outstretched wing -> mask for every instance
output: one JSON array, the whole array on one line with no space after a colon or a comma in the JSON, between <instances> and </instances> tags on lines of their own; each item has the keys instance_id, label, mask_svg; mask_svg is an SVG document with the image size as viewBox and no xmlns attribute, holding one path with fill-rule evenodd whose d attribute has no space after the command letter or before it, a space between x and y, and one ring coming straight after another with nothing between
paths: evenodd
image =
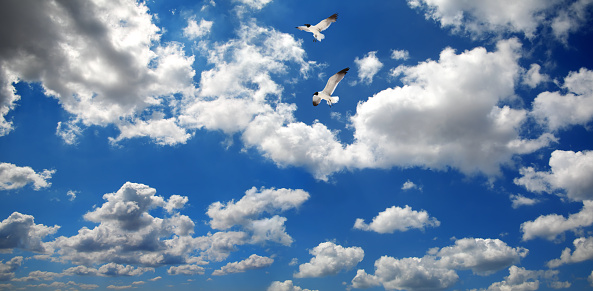
<instances>
[{"instance_id":1,"label":"outstretched wing","mask_svg":"<svg viewBox=\"0 0 593 291\"><path fill-rule=\"evenodd\" d=\"M318 24L314 26L320 31L326 30L331 24L331 23L336 22L338 15L337 13L336 13L318 23Z\"/></svg>"},{"instance_id":2,"label":"outstretched wing","mask_svg":"<svg viewBox=\"0 0 593 291\"><path fill-rule=\"evenodd\" d=\"M348 72L349 68L345 68L332 76L328 81L324 89L323 88L323 92L330 96L332 95L339 82L343 79L347 72Z\"/></svg>"}]
</instances>

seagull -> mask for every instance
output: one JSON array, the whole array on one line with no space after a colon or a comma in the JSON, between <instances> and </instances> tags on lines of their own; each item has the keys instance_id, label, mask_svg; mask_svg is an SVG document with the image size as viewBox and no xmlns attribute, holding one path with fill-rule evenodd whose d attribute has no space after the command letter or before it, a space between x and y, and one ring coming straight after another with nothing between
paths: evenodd
<instances>
[{"instance_id":1,"label":"seagull","mask_svg":"<svg viewBox=\"0 0 593 291\"><path fill-rule=\"evenodd\" d=\"M338 103L339 97L335 96L331 96L333 93L339 82L343 79L347 72L348 72L349 68L346 68L331 76L322 92L315 92L313 95L313 105L316 106L320 103L322 99L326 100L330 108L334 103Z\"/></svg>"},{"instance_id":2,"label":"seagull","mask_svg":"<svg viewBox=\"0 0 593 291\"><path fill-rule=\"evenodd\" d=\"M297 29L313 33L314 37L314 41L320 41L324 39L326 37L320 32L325 30L332 24L330 23L336 22L338 15L337 13L336 13L318 23L317 25L313 26L309 24L305 24L305 26L300 26L296 27Z\"/></svg>"}]
</instances>

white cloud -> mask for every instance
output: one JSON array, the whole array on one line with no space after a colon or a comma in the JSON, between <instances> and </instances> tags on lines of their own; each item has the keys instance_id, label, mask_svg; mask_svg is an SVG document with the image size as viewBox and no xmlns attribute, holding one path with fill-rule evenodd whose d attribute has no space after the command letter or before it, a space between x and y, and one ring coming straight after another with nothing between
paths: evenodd
<instances>
[{"instance_id":1,"label":"white cloud","mask_svg":"<svg viewBox=\"0 0 593 291\"><path fill-rule=\"evenodd\" d=\"M63 275L73 276L71 275L88 276L116 277L123 276L139 276L145 273L150 271L154 272L154 268L138 267L136 268L130 265L126 265L118 264L112 262L102 265L98 269L90 267L82 266L78 266L69 268L63 271Z\"/></svg>"},{"instance_id":2,"label":"white cloud","mask_svg":"<svg viewBox=\"0 0 593 291\"><path fill-rule=\"evenodd\" d=\"M245 194L238 202L230 201L225 204L218 202L211 204L208 208L207 214L211 219L210 224L213 229L227 229L235 225L241 224L245 224L250 220L256 218L263 213L266 212L271 214L297 208L301 206L309 197L308 193L300 188L296 190L283 188L279 189L272 188L268 189L263 188L259 189L253 187L245 192Z\"/></svg>"},{"instance_id":3,"label":"white cloud","mask_svg":"<svg viewBox=\"0 0 593 291\"><path fill-rule=\"evenodd\" d=\"M80 192L72 190L68 190L67 192L67 196L69 196L69 200L72 201L76 199L77 195Z\"/></svg>"},{"instance_id":4,"label":"white cloud","mask_svg":"<svg viewBox=\"0 0 593 291\"><path fill-rule=\"evenodd\" d=\"M405 60L409 59L410 56L408 51L406 50L392 50L392 53L391 58L397 60Z\"/></svg>"},{"instance_id":5,"label":"white cloud","mask_svg":"<svg viewBox=\"0 0 593 291\"><path fill-rule=\"evenodd\" d=\"M173 275L202 275L206 272L205 271L204 267L202 267L196 264L187 264L183 265L177 266L172 266L167 270L168 274Z\"/></svg>"},{"instance_id":6,"label":"white cloud","mask_svg":"<svg viewBox=\"0 0 593 291\"><path fill-rule=\"evenodd\" d=\"M412 182L409 180L408 180L402 185L401 189L404 190L417 189L422 190L422 187L420 187L413 182Z\"/></svg>"},{"instance_id":7,"label":"white cloud","mask_svg":"<svg viewBox=\"0 0 593 291\"><path fill-rule=\"evenodd\" d=\"M19 213L14 211L11 215L0 223L0 253L10 253L14 248L18 248L24 250L42 253L47 252L47 243L41 242L44 238L55 233L60 227L56 225L52 227L46 226L42 224L35 224L33 216Z\"/></svg>"},{"instance_id":8,"label":"white cloud","mask_svg":"<svg viewBox=\"0 0 593 291\"><path fill-rule=\"evenodd\" d=\"M482 36L493 33L502 35L513 32L522 33L528 38L533 38L541 27L550 25L554 36L559 40L565 43L569 33L574 32L586 22L587 9L593 2L589 0L568 1L558 0L545 1L533 0L527 0L518 2L510 0L498 1L433 0L408 0L408 4L412 7L424 10L426 17L438 21L442 27L451 27L455 32L463 31L475 36Z\"/></svg>"},{"instance_id":9,"label":"white cloud","mask_svg":"<svg viewBox=\"0 0 593 291\"><path fill-rule=\"evenodd\" d=\"M253 253L250 257L244 260L236 262L229 262L228 264L213 272L212 275L217 276L227 275L228 274L245 272L249 270L259 269L267 267L271 265L274 261L273 259L268 257L264 257L254 254Z\"/></svg>"},{"instance_id":10,"label":"white cloud","mask_svg":"<svg viewBox=\"0 0 593 291\"><path fill-rule=\"evenodd\" d=\"M527 118L527 111L520 109L514 109L508 106L499 107L500 102L514 97L515 84L520 72L517 62L521 45L515 38L498 42L496 52L487 52L483 47L457 54L450 48L443 50L438 61L425 61L413 67L402 68L404 86L383 90L367 100L358 104L356 114L351 118L356 140L351 149L370 151L371 165L379 168L397 166L407 167L420 166L435 169L455 168L466 174L483 173L487 175L500 175L500 166L511 162L512 155L530 153L548 144L554 137L546 133L534 141L520 138L518 130Z\"/></svg>"},{"instance_id":11,"label":"white cloud","mask_svg":"<svg viewBox=\"0 0 593 291\"><path fill-rule=\"evenodd\" d=\"M2 261L0 261L0 281L8 281L14 278L15 274L15 272L21 265L23 260L23 256L17 256L10 259L10 260L5 263Z\"/></svg>"},{"instance_id":12,"label":"white cloud","mask_svg":"<svg viewBox=\"0 0 593 291\"><path fill-rule=\"evenodd\" d=\"M357 56L354 61L358 68L358 76L360 81L368 84L372 83L374 77L383 66L383 65L376 56L377 51L371 51L366 54L361 60Z\"/></svg>"},{"instance_id":13,"label":"white cloud","mask_svg":"<svg viewBox=\"0 0 593 291\"><path fill-rule=\"evenodd\" d=\"M139 119L145 109L162 103L174 94L190 94L193 90L193 57L186 57L180 45L175 43L160 44L160 29L155 26L145 4L127 0L118 0L62 3L54 0L37 3L17 1L3 7L6 17L2 19L4 25L10 25L13 29L2 34L2 60L0 76L0 112L3 132L9 129L4 117L17 100L12 83L18 80L26 82L39 82L47 94L56 97L64 109L73 115L69 128L78 128L79 124L90 125L124 124L128 121ZM69 143L73 143L76 131L59 131L58 135L63 133ZM27 38L19 37L26 34Z\"/></svg>"},{"instance_id":14,"label":"white cloud","mask_svg":"<svg viewBox=\"0 0 593 291\"><path fill-rule=\"evenodd\" d=\"M522 177L513 179L515 184L523 186L528 190L534 192L541 192L554 193L555 191L564 190L568 198L573 201L593 200L593 182L590 178L593 174L593 151L588 151L578 152L555 150L551 155L549 162L550 167L550 171L545 172L537 171L530 167L521 169L520 173Z\"/></svg>"},{"instance_id":15,"label":"white cloud","mask_svg":"<svg viewBox=\"0 0 593 291\"><path fill-rule=\"evenodd\" d=\"M559 259L554 259L548 262L547 266L551 268L556 268L562 265L572 263L576 263L588 260L593 260L593 237L580 237L573 241L574 248L574 252L571 253L571 248L565 248L562 253Z\"/></svg>"},{"instance_id":16,"label":"white cloud","mask_svg":"<svg viewBox=\"0 0 593 291\"><path fill-rule=\"evenodd\" d=\"M188 26L183 29L183 35L189 39L191 40L194 39L199 38L206 35L210 33L213 23L213 21L200 20L200 21L199 25L196 20L192 18L188 20Z\"/></svg>"},{"instance_id":17,"label":"white cloud","mask_svg":"<svg viewBox=\"0 0 593 291\"><path fill-rule=\"evenodd\" d=\"M287 280L283 282L278 281L274 281L267 289L267 291L315 291L308 289L304 289L298 286L295 286L292 280Z\"/></svg>"},{"instance_id":18,"label":"white cloud","mask_svg":"<svg viewBox=\"0 0 593 291\"><path fill-rule=\"evenodd\" d=\"M559 40L565 44L567 44L569 34L574 32L586 24L589 16L590 16L589 9L593 2L590 0L578 0L573 2L565 9L560 10L556 16L552 20L551 26L554 36Z\"/></svg>"},{"instance_id":19,"label":"white cloud","mask_svg":"<svg viewBox=\"0 0 593 291\"><path fill-rule=\"evenodd\" d=\"M517 263L528 254L528 250L521 247L513 248L509 246L504 242L498 239L465 238L456 240L455 245L442 248L436 255L440 258L439 263L449 268L458 270L471 269L475 274L484 275L489 275L495 272Z\"/></svg>"},{"instance_id":20,"label":"white cloud","mask_svg":"<svg viewBox=\"0 0 593 291\"><path fill-rule=\"evenodd\" d=\"M149 266L156 266L166 264L181 264L187 260L189 251L201 248L192 236L194 227L193 221L187 216L174 213L162 218L152 216L149 211L153 209L160 208L167 210L168 206L179 206L178 200L185 200L178 195L174 195L167 201L162 197L156 195L156 190L145 185L126 182L117 192L104 194L105 203L84 215L85 219L100 224L91 229L84 227L75 235L70 237L59 237L54 241L47 243L54 251L55 260L64 261L70 261L75 264L87 265L101 263L118 262ZM207 236L203 241L209 241Z\"/></svg>"},{"instance_id":21,"label":"white cloud","mask_svg":"<svg viewBox=\"0 0 593 291\"><path fill-rule=\"evenodd\" d=\"M436 261L432 257L395 259L394 257L384 256L375 261L375 275L368 274L363 270L358 270L357 275L352 279L352 286L355 288L368 288L381 285L386 289L425 290L436 290L449 288L456 283L459 277L454 270L449 269L439 266Z\"/></svg>"},{"instance_id":22,"label":"white cloud","mask_svg":"<svg viewBox=\"0 0 593 291\"><path fill-rule=\"evenodd\" d=\"M363 219L357 218L353 228L368 231L374 231L380 233L392 233L396 231L404 232L410 229L419 229L423 230L426 227L437 227L441 224L436 218L432 217L425 211L416 211L407 205L404 208L393 206L380 213L374 218L370 224L366 224Z\"/></svg>"},{"instance_id":23,"label":"white cloud","mask_svg":"<svg viewBox=\"0 0 593 291\"><path fill-rule=\"evenodd\" d=\"M512 202L512 208L516 209L522 206L527 206L536 204L540 202L538 199L530 198L524 196L519 194L515 195L511 195L510 198Z\"/></svg>"},{"instance_id":24,"label":"white cloud","mask_svg":"<svg viewBox=\"0 0 593 291\"><path fill-rule=\"evenodd\" d=\"M273 214L299 208L309 197L308 193L301 189L266 189L264 188L258 189L254 187L244 193L246 194L238 201L230 201L225 204L220 202L216 202L211 204L208 209L207 214L211 219L209 223L212 228L224 230L234 226L239 225L252 233L251 243L262 243L266 241L272 241L280 243L284 245L290 245L293 241L291 237L286 233L284 224L287 218L276 215L270 218L261 217L264 213Z\"/></svg>"},{"instance_id":25,"label":"white cloud","mask_svg":"<svg viewBox=\"0 0 593 291\"><path fill-rule=\"evenodd\" d=\"M522 83L532 88L536 87L540 84L544 82L548 82L550 81L550 77L548 75L540 73L541 66L537 64L531 64L529 70L524 73Z\"/></svg>"},{"instance_id":26,"label":"white cloud","mask_svg":"<svg viewBox=\"0 0 593 291\"><path fill-rule=\"evenodd\" d=\"M364 259L364 252L362 248L358 247L349 247L345 248L330 242L323 242L308 252L314 256L308 263L301 264L299 267L299 272L294 274L294 278L322 277L336 274L343 270L348 270L354 267Z\"/></svg>"},{"instance_id":27,"label":"white cloud","mask_svg":"<svg viewBox=\"0 0 593 291\"><path fill-rule=\"evenodd\" d=\"M505 291L509 290L520 291L538 290L540 286L540 283L539 279L546 279L549 283L551 287L555 289L567 288L571 287L569 282L559 282L557 276L559 271L551 270L542 270L538 271L526 270L525 268L514 266L509 267L509 275L505 277L503 281L494 283L488 287L487 291Z\"/></svg>"},{"instance_id":28,"label":"white cloud","mask_svg":"<svg viewBox=\"0 0 593 291\"><path fill-rule=\"evenodd\" d=\"M269 3L273 1L274 0L232 0L235 2L239 2L248 6L254 9L260 10L261 9Z\"/></svg>"},{"instance_id":29,"label":"white cloud","mask_svg":"<svg viewBox=\"0 0 593 291\"><path fill-rule=\"evenodd\" d=\"M556 214L542 215L532 221L528 221L521 224L521 230L523 233L523 240L530 240L539 237L551 240L555 240L566 231L576 231L584 227L587 227L593 224L593 201L583 201L583 207L580 212L572 214L567 218Z\"/></svg>"},{"instance_id":30,"label":"white cloud","mask_svg":"<svg viewBox=\"0 0 593 291\"><path fill-rule=\"evenodd\" d=\"M43 188L51 187L51 183L48 181L56 171L46 169L39 173L35 172L31 167L22 167L9 163L0 163L0 190L10 190L22 188L29 184L33 184L33 188L37 191Z\"/></svg>"},{"instance_id":31,"label":"white cloud","mask_svg":"<svg viewBox=\"0 0 593 291\"><path fill-rule=\"evenodd\" d=\"M423 258L413 257L398 259L388 256L384 256L375 261L375 275L370 275L364 270L358 270L352 281L352 287L363 289L381 285L386 289L427 290L447 289L457 282L458 276L455 270L471 270L478 275L488 275L517 263L527 254L527 250L523 248L511 248L505 243L497 239L466 238L455 241L455 245L442 248L431 249Z\"/></svg>"},{"instance_id":32,"label":"white cloud","mask_svg":"<svg viewBox=\"0 0 593 291\"><path fill-rule=\"evenodd\" d=\"M585 68L581 68L578 72L570 72L564 80L562 87L568 93L557 92L544 92L539 94L532 103L533 108L531 113L536 119L540 123L546 126L553 131L568 128L569 126L578 125L586 126L593 118L593 78L593 71L589 70Z\"/></svg>"}]
</instances>

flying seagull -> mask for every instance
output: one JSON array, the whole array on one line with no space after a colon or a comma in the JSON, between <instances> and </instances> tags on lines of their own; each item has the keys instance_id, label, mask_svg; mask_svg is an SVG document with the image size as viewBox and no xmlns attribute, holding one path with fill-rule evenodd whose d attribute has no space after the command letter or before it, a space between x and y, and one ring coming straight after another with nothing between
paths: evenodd
<instances>
[{"instance_id":1,"label":"flying seagull","mask_svg":"<svg viewBox=\"0 0 593 291\"><path fill-rule=\"evenodd\" d=\"M343 79L347 72L348 72L349 68L346 68L331 76L322 92L315 92L313 96L313 105L316 106L320 103L322 99L326 100L330 108L334 103L338 103L339 97L335 96L331 96L333 93L339 82Z\"/></svg>"},{"instance_id":2,"label":"flying seagull","mask_svg":"<svg viewBox=\"0 0 593 291\"><path fill-rule=\"evenodd\" d=\"M325 30L332 24L330 23L336 22L338 15L337 13L336 13L318 23L317 25L313 26L309 24L305 24L305 26L300 26L296 27L297 29L313 33L314 37L314 41L320 41L324 39L326 37L320 32Z\"/></svg>"}]
</instances>

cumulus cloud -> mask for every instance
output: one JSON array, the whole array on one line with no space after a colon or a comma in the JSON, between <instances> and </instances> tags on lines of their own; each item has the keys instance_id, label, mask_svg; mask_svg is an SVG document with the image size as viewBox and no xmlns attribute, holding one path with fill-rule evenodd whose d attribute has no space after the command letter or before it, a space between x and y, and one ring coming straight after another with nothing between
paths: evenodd
<instances>
[{"instance_id":1,"label":"cumulus cloud","mask_svg":"<svg viewBox=\"0 0 593 291\"><path fill-rule=\"evenodd\" d=\"M381 285L386 289L415 290L435 290L448 288L455 284L459 278L455 271L438 265L436 261L432 257L396 259L388 256L384 256L375 261L375 275L368 274L363 270L358 270L356 275L352 281L353 288L360 288L364 289Z\"/></svg>"},{"instance_id":2,"label":"cumulus cloud","mask_svg":"<svg viewBox=\"0 0 593 291\"><path fill-rule=\"evenodd\" d=\"M498 175L500 166L510 162L512 155L530 153L548 144L554 137L546 133L533 141L520 138L518 130L526 120L527 112L522 109L514 109L508 106L498 107L501 101L513 98L515 83L520 71L517 61L521 44L515 39L498 42L496 52L487 52L483 47L457 54L450 48L443 50L438 61L425 61L413 67L405 67L401 69L405 86L383 90L367 100L358 104L356 113L351 119L355 132L356 144L371 152L373 167L408 166L421 166L436 169L452 167L468 174L480 172L489 175Z\"/></svg>"},{"instance_id":3,"label":"cumulus cloud","mask_svg":"<svg viewBox=\"0 0 593 291\"><path fill-rule=\"evenodd\" d=\"M511 266L509 269L509 275L505 277L503 281L494 283L488 287L487 291L521 290L525 291L532 290L538 290L540 286L540 279L544 279L549 282L550 286L555 289L568 288L572 285L568 282L559 282L557 276L559 272L554 270L540 270L538 271L528 270L524 268L515 266Z\"/></svg>"},{"instance_id":4,"label":"cumulus cloud","mask_svg":"<svg viewBox=\"0 0 593 291\"><path fill-rule=\"evenodd\" d=\"M437 227L441 224L436 218L432 217L424 210L420 211L413 210L410 206L406 205L404 208L393 206L380 213L374 218L370 224L366 224L363 219L357 218L353 228L368 231L374 231L380 233L392 233L396 231L400 231L404 232L410 229L419 229L423 230L426 227Z\"/></svg>"},{"instance_id":5,"label":"cumulus cloud","mask_svg":"<svg viewBox=\"0 0 593 291\"><path fill-rule=\"evenodd\" d=\"M530 198L524 196L519 194L515 195L511 195L510 198L512 202L512 208L516 209L522 206L527 206L536 204L540 202L538 199Z\"/></svg>"},{"instance_id":6,"label":"cumulus cloud","mask_svg":"<svg viewBox=\"0 0 593 291\"><path fill-rule=\"evenodd\" d=\"M364 252L362 248L358 247L347 247L345 248L332 242L323 242L308 252L314 256L308 263L300 264L298 272L294 274L294 278L321 277L338 274L341 270L348 270L354 267L364 259Z\"/></svg>"},{"instance_id":7,"label":"cumulus cloud","mask_svg":"<svg viewBox=\"0 0 593 291\"><path fill-rule=\"evenodd\" d=\"M457 240L453 246L444 247L435 254L440 258L439 263L449 268L461 270L466 269L470 269L475 273L479 275L488 275L517 263L528 254L528 250L521 247L513 248L509 246L504 242L498 239L465 238Z\"/></svg>"},{"instance_id":8,"label":"cumulus cloud","mask_svg":"<svg viewBox=\"0 0 593 291\"><path fill-rule=\"evenodd\" d=\"M46 169L39 173L35 172L31 167L22 167L9 163L0 163L0 190L10 190L22 188L28 184L32 184L33 188L37 191L43 188L51 187L51 182L48 181L56 171Z\"/></svg>"},{"instance_id":9,"label":"cumulus cloud","mask_svg":"<svg viewBox=\"0 0 593 291\"><path fill-rule=\"evenodd\" d=\"M392 53L391 58L397 60L405 60L409 59L410 56L408 51L406 50L392 50Z\"/></svg>"},{"instance_id":10,"label":"cumulus cloud","mask_svg":"<svg viewBox=\"0 0 593 291\"><path fill-rule=\"evenodd\" d=\"M10 260L5 263L2 261L0 261L0 281L8 281L14 278L15 274L15 272L21 265L23 260L23 256L17 256L10 259Z\"/></svg>"},{"instance_id":11,"label":"cumulus cloud","mask_svg":"<svg viewBox=\"0 0 593 291\"><path fill-rule=\"evenodd\" d=\"M278 281L274 281L267 289L267 291L315 291L308 289L304 289L298 286L295 286L292 280L287 280L283 282Z\"/></svg>"},{"instance_id":12,"label":"cumulus cloud","mask_svg":"<svg viewBox=\"0 0 593 291\"><path fill-rule=\"evenodd\" d=\"M0 253L10 253L15 248L36 252L43 253L47 251L47 244L41 241L46 237L55 233L60 227L56 225L52 227L46 226L42 224L35 224L33 216L19 213L14 211L11 215L0 223Z\"/></svg>"},{"instance_id":13,"label":"cumulus cloud","mask_svg":"<svg viewBox=\"0 0 593 291\"><path fill-rule=\"evenodd\" d=\"M230 201L225 204L218 202L211 204L208 209L207 214L211 219L209 223L212 228L225 230L236 225L240 225L253 233L252 240L254 242L274 241L286 245L292 244L292 239L285 231L284 224L287 218L276 215L270 218L260 218L265 213L272 214L298 208L309 198L309 194L305 191L301 189L267 189L263 188L259 189L252 187L238 202Z\"/></svg>"},{"instance_id":14,"label":"cumulus cloud","mask_svg":"<svg viewBox=\"0 0 593 291\"><path fill-rule=\"evenodd\" d=\"M588 0L568 1L558 0L546 1L530 0L518 2L509 0L492 2L488 1L480 1L448 0L443 1L431 0L407 0L410 7L424 10L426 18L431 18L440 23L442 27L449 27L458 32L465 32L475 36L481 36L489 34L506 34L510 32L521 33L532 39L539 28L550 25L555 38L565 43L569 33L573 32L586 23L587 9L585 9L593 3Z\"/></svg>"},{"instance_id":15,"label":"cumulus cloud","mask_svg":"<svg viewBox=\"0 0 593 291\"><path fill-rule=\"evenodd\" d=\"M584 261L593 259L593 237L581 237L573 240L574 250L571 254L571 248L565 248L562 252L560 258L551 260L546 265L551 268L556 268L562 265L572 263L576 263Z\"/></svg>"},{"instance_id":16,"label":"cumulus cloud","mask_svg":"<svg viewBox=\"0 0 593 291\"><path fill-rule=\"evenodd\" d=\"M372 83L374 77L383 66L383 65L376 56L377 51L368 52L361 60L357 56L354 61L358 68L358 76L360 81L368 84Z\"/></svg>"},{"instance_id":17,"label":"cumulus cloud","mask_svg":"<svg viewBox=\"0 0 593 291\"><path fill-rule=\"evenodd\" d=\"M63 271L63 275L96 276L109 277L128 276L138 276L150 271L154 272L154 268L140 267L136 268L130 265L125 265L117 264L112 262L102 265L98 269L90 267L82 266L78 266L69 268Z\"/></svg>"},{"instance_id":18,"label":"cumulus cloud","mask_svg":"<svg viewBox=\"0 0 593 291\"><path fill-rule=\"evenodd\" d=\"M187 264L183 265L177 266L172 266L167 270L168 274L173 275L203 275L205 272L205 268L196 264Z\"/></svg>"},{"instance_id":19,"label":"cumulus cloud","mask_svg":"<svg viewBox=\"0 0 593 291\"><path fill-rule=\"evenodd\" d=\"M230 262L224 266L221 269L213 271L212 275L217 276L227 275L228 274L245 272L251 270L265 268L271 265L274 261L273 259L268 257L264 257L254 254L253 253L250 257L244 260L236 262Z\"/></svg>"},{"instance_id":20,"label":"cumulus cloud","mask_svg":"<svg viewBox=\"0 0 593 291\"><path fill-rule=\"evenodd\" d=\"M557 214L542 215L532 221L528 221L521 224L521 230L523 233L522 239L525 241L540 237L550 240L556 240L567 231L576 231L584 227L587 227L593 224L593 201L583 201L583 207L580 212L569 215L567 218Z\"/></svg>"},{"instance_id":21,"label":"cumulus cloud","mask_svg":"<svg viewBox=\"0 0 593 291\"><path fill-rule=\"evenodd\" d=\"M589 70L585 68L581 68L578 72L570 72L564 80L562 87L566 92L544 92L539 94L532 103L533 108L531 113L538 122L553 131L564 129L570 126L577 125L586 126L593 118L593 87L591 84L593 81L593 71Z\"/></svg>"},{"instance_id":22,"label":"cumulus cloud","mask_svg":"<svg viewBox=\"0 0 593 291\"><path fill-rule=\"evenodd\" d=\"M213 23L213 21L208 21L204 19L200 19L199 25L198 22L194 19L192 18L188 20L188 25L183 30L183 35L189 39L192 40L206 35L210 33Z\"/></svg>"},{"instance_id":23,"label":"cumulus cloud","mask_svg":"<svg viewBox=\"0 0 593 291\"><path fill-rule=\"evenodd\" d=\"M195 73L192 68L193 58L185 56L181 46L176 43L160 44L160 29L154 25L146 5L136 1L122 0L75 2L54 0L38 3L17 1L7 4L2 11L2 21L9 24L12 29L0 31L2 42L0 82L0 110L3 132L10 131L10 125L3 118L18 99L13 86L15 81L39 82L47 95L57 98L64 109L72 115L68 128L78 128L78 124L91 125L122 124L140 118L145 109L165 102L174 94L190 95L194 91L192 79ZM61 131L71 144L76 131Z\"/></svg>"},{"instance_id":24,"label":"cumulus cloud","mask_svg":"<svg viewBox=\"0 0 593 291\"><path fill-rule=\"evenodd\" d=\"M515 184L523 186L528 190L534 192L542 192L553 193L561 190L565 191L568 198L573 201L593 200L593 182L590 178L593 174L593 151L585 151L579 152L556 150L551 155L549 162L550 167L550 171L537 171L532 167L528 167L520 169L521 177L513 179Z\"/></svg>"},{"instance_id":25,"label":"cumulus cloud","mask_svg":"<svg viewBox=\"0 0 593 291\"><path fill-rule=\"evenodd\" d=\"M456 241L454 245L429 250L428 254L421 258L413 257L398 259L388 256L384 256L375 261L375 275L369 274L364 270L358 270L352 281L352 287L364 289L376 286L382 286L387 289L423 290L446 289L456 283L459 277L455 270L470 270L479 275L488 275L517 263L527 254L527 250L523 248L512 248L502 241L495 239L465 238Z\"/></svg>"},{"instance_id":26,"label":"cumulus cloud","mask_svg":"<svg viewBox=\"0 0 593 291\"><path fill-rule=\"evenodd\" d=\"M538 86L540 84L544 82L548 82L550 81L550 77L548 75L540 73L541 66L537 64L531 64L529 70L524 73L522 83L530 87L530 88L534 88Z\"/></svg>"}]
</instances>

